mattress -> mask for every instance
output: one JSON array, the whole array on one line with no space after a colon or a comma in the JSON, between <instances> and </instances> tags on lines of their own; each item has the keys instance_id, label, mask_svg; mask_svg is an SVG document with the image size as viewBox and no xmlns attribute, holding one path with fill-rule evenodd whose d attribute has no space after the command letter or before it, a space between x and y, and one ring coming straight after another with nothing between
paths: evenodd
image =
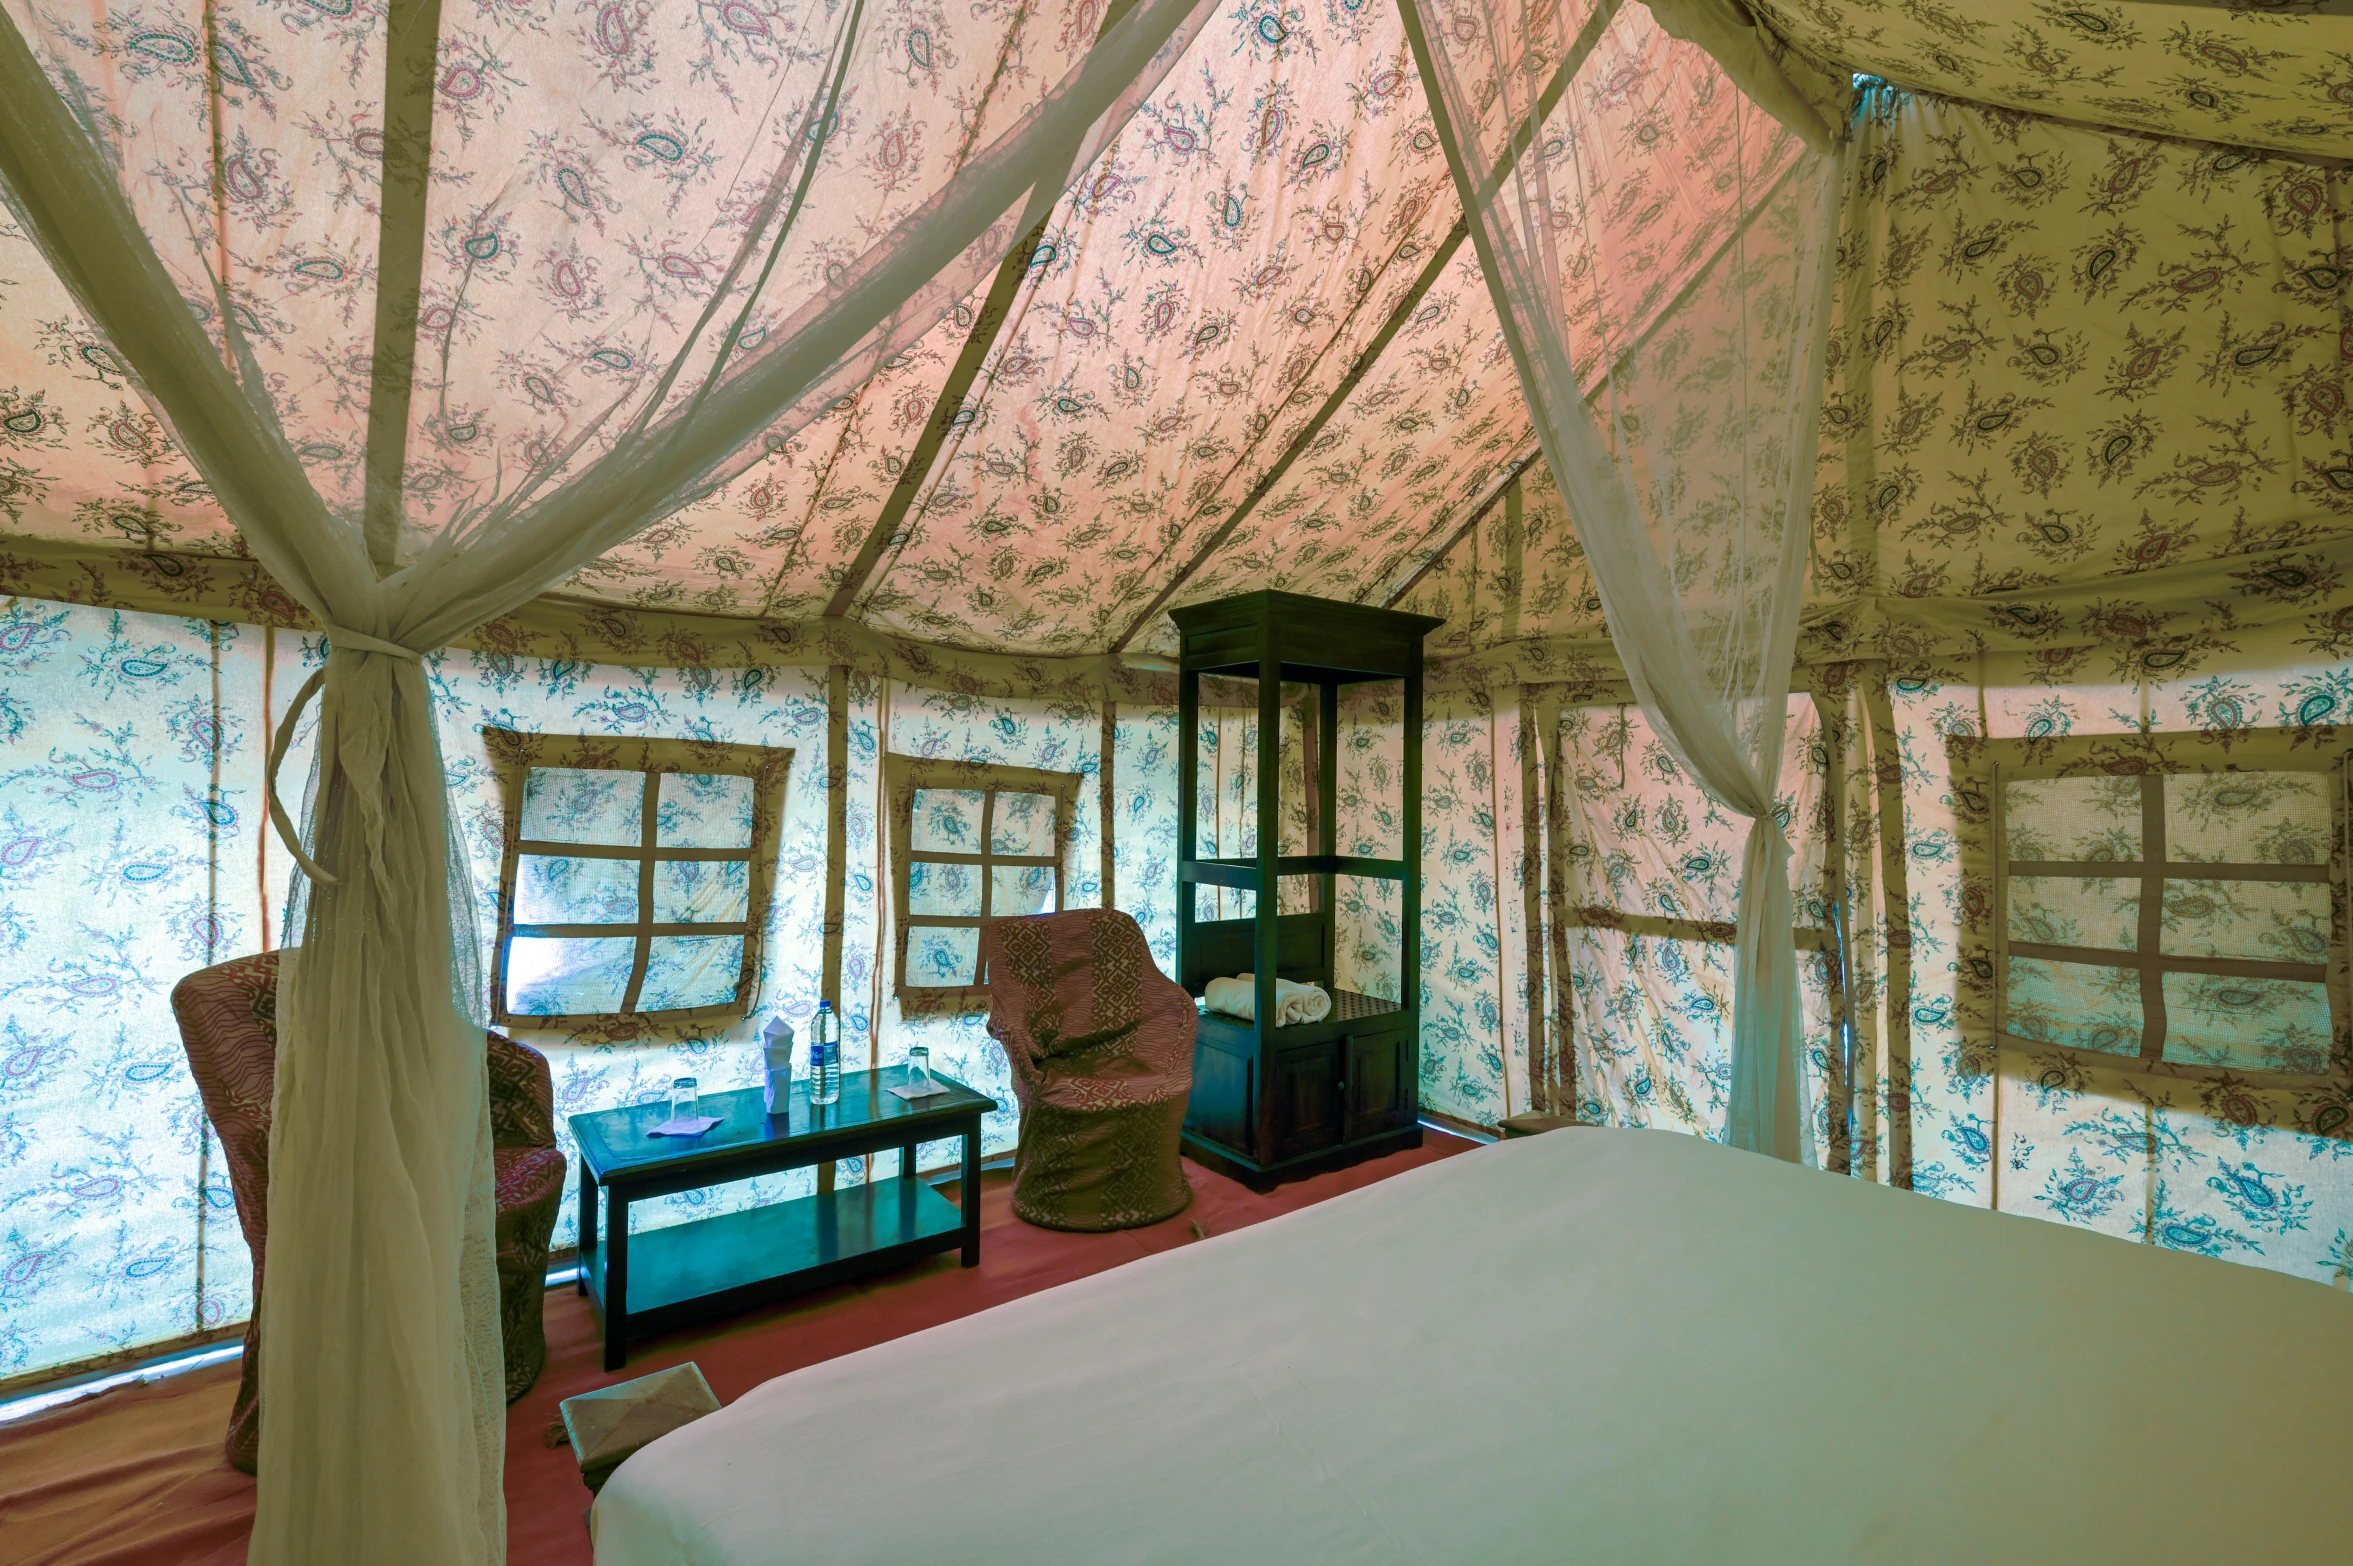
<instances>
[{"instance_id":1,"label":"mattress","mask_svg":"<svg viewBox=\"0 0 2353 1566\"><path fill-rule=\"evenodd\" d=\"M775 1379L623 1463L592 1511L598 1566L1224 1562L2249 1562L2353 1559L2339 1502L2352 1446L2353 1300L2331 1286L1835 1178L1676 1134L1576 1128L1450 1158L1321 1204Z\"/></svg>"}]
</instances>

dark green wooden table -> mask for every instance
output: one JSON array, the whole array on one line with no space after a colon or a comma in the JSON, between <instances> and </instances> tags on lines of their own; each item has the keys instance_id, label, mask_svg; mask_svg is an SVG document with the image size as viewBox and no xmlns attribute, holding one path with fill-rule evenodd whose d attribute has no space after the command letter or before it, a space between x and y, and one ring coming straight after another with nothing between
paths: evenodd
<instances>
[{"instance_id":1,"label":"dark green wooden table","mask_svg":"<svg viewBox=\"0 0 2353 1566\"><path fill-rule=\"evenodd\" d=\"M845 1074L838 1104L811 1106L806 1081L794 1082L785 1116L768 1115L760 1088L703 1096L699 1113L723 1118L698 1139L655 1138L648 1131L671 1117L667 1101L569 1117L581 1157L579 1291L590 1298L603 1332L605 1370L623 1367L628 1342L958 1248L967 1268L980 1260L979 1177L981 1116L998 1108L997 1101L941 1076L945 1092L909 1102L887 1091L905 1080L904 1067ZM677 1192L892 1150L900 1151L898 1176L862 1184L630 1235L627 1212L632 1203ZM919 1143L962 1137L961 1208L915 1177L914 1156ZM598 1191L609 1211L600 1241Z\"/></svg>"}]
</instances>

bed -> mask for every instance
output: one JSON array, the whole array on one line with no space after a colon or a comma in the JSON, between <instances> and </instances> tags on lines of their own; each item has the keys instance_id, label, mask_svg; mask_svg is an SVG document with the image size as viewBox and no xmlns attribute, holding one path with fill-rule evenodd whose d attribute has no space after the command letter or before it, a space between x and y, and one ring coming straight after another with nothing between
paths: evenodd
<instances>
[{"instance_id":1,"label":"bed","mask_svg":"<svg viewBox=\"0 0 2353 1566\"><path fill-rule=\"evenodd\" d=\"M2353 1560L2340 1498L2352 1452L2353 1300L2330 1286L1809 1172L1676 1134L1579 1128L1450 1158L1316 1206L781 1377L635 1455L609 1480L592 1514L598 1566L906 1566L920 1562L2247 1562Z\"/></svg>"}]
</instances>

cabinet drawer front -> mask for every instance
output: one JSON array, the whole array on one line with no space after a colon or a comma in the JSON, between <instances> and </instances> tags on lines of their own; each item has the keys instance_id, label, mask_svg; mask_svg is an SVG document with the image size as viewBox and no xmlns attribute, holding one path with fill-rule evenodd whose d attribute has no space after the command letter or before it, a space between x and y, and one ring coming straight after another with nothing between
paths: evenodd
<instances>
[{"instance_id":1,"label":"cabinet drawer front","mask_svg":"<svg viewBox=\"0 0 2353 1566\"><path fill-rule=\"evenodd\" d=\"M1342 1094L1345 1140L1354 1141L1412 1125L1418 1119L1418 1055L1413 1034L1403 1029L1385 1032L1350 1036L1346 1039L1346 1065Z\"/></svg>"}]
</instances>

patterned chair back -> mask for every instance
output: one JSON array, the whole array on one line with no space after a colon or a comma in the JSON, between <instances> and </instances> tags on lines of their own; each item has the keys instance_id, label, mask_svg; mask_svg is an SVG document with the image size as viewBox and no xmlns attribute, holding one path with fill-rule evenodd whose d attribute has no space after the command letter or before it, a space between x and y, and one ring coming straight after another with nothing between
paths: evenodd
<instances>
[{"instance_id":1,"label":"patterned chair back","mask_svg":"<svg viewBox=\"0 0 2353 1566\"><path fill-rule=\"evenodd\" d=\"M1167 985L1152 961L1145 937L1132 917L1117 910L1087 909L998 921L985 930L983 955L991 989L991 1030L1012 1057L1018 1049L1024 1065L1112 1047L1132 1037L1143 1021L1146 975Z\"/></svg>"},{"instance_id":2,"label":"patterned chair back","mask_svg":"<svg viewBox=\"0 0 2353 1566\"><path fill-rule=\"evenodd\" d=\"M252 1259L254 1312L247 1326L240 1390L232 1409L225 1447L231 1466L253 1473L258 1452L258 1358L276 1044L277 990L285 950L244 957L191 973L174 988L171 1002L205 1110L222 1144L237 1213ZM556 1147L550 1067L540 1054L494 1032L487 1034L488 1094L498 1192L502 1325L508 1344L509 1400L531 1384L545 1358L536 1281L544 1275L548 1240L563 1185L565 1161Z\"/></svg>"},{"instance_id":3,"label":"patterned chair back","mask_svg":"<svg viewBox=\"0 0 2353 1566\"><path fill-rule=\"evenodd\" d=\"M187 975L174 989L171 1000L193 1076L207 1114L222 1142L240 1223L253 1258L257 1279L262 1265L276 1038L276 996L282 953L275 951L237 959Z\"/></svg>"},{"instance_id":4,"label":"patterned chair back","mask_svg":"<svg viewBox=\"0 0 2353 1566\"><path fill-rule=\"evenodd\" d=\"M991 997L988 1030L1003 1048L1023 1117L1012 1190L1014 1212L1028 1222L1058 1229L1101 1230L1141 1226L1172 1216L1192 1198L1179 1158L1181 1127L1191 1083L1197 1017L1190 995L1158 970L1141 930L1130 916L1116 910L1090 909L1002 920L985 927L982 944Z\"/></svg>"}]
</instances>

